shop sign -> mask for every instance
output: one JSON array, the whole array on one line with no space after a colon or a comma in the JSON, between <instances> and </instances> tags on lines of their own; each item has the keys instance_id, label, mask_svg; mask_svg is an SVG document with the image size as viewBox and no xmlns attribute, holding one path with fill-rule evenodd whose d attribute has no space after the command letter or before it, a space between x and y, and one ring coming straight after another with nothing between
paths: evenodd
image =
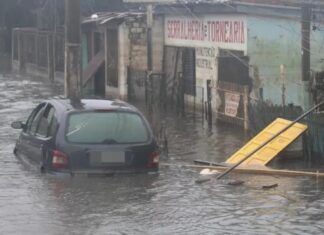
<instances>
[{"instance_id":1,"label":"shop sign","mask_svg":"<svg viewBox=\"0 0 324 235\"><path fill-rule=\"evenodd\" d=\"M172 46L205 47L209 45L217 45L220 47L233 49L244 50L246 46L247 29L246 28L246 20L244 16L230 15L216 16L207 15L196 17L174 16L167 16L165 19L165 44Z\"/></svg>"}]
</instances>

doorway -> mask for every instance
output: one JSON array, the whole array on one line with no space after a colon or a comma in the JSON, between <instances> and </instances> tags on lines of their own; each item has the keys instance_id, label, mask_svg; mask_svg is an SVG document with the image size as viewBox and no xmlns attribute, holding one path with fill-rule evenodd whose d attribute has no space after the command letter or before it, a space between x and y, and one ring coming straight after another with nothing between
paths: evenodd
<instances>
[{"instance_id":1,"label":"doorway","mask_svg":"<svg viewBox=\"0 0 324 235\"><path fill-rule=\"evenodd\" d=\"M248 85L250 90L252 84L251 79L249 76L249 60L248 56L244 56L244 55L243 51L229 50L220 49L219 51L218 64L218 81L232 83L243 86Z\"/></svg>"},{"instance_id":2,"label":"doorway","mask_svg":"<svg viewBox=\"0 0 324 235\"><path fill-rule=\"evenodd\" d=\"M95 74L94 85L94 92L95 96L101 97L105 97L105 66L103 63L99 68ZM95 55L99 53L99 51L104 50L104 37L103 33L97 32L95 32L94 35L94 55Z\"/></svg>"}]
</instances>

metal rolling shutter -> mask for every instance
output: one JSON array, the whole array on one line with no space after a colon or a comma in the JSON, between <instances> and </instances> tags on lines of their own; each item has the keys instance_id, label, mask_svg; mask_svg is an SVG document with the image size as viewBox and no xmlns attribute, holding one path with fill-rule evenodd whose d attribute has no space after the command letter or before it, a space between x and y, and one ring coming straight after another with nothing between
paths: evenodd
<instances>
[{"instance_id":1,"label":"metal rolling shutter","mask_svg":"<svg viewBox=\"0 0 324 235\"><path fill-rule=\"evenodd\" d=\"M184 92L186 94L195 96L195 92L196 90L195 86L196 86L195 66L195 49L193 48L184 48L183 50L183 54L182 58L183 62L183 69L184 89L185 87Z\"/></svg>"}]
</instances>

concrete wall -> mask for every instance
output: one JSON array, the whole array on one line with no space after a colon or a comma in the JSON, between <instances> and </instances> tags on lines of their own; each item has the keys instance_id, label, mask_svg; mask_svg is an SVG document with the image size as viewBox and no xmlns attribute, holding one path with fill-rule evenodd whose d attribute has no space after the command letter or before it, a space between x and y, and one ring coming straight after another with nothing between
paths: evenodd
<instances>
[{"instance_id":1,"label":"concrete wall","mask_svg":"<svg viewBox=\"0 0 324 235\"><path fill-rule=\"evenodd\" d=\"M129 54L129 43L127 27L126 27L125 23L119 27L118 32L118 38L119 42L118 51L118 80L119 94L121 99L127 99L127 70Z\"/></svg>"},{"instance_id":2,"label":"concrete wall","mask_svg":"<svg viewBox=\"0 0 324 235\"><path fill-rule=\"evenodd\" d=\"M127 67L129 64L129 48L130 44L128 36L129 36L128 26L124 23L122 23L118 28L118 63L118 87L116 87L108 86L106 81L106 97L111 98L127 99ZM106 43L105 46L107 46Z\"/></svg>"},{"instance_id":3,"label":"concrete wall","mask_svg":"<svg viewBox=\"0 0 324 235\"><path fill-rule=\"evenodd\" d=\"M285 85L286 89L285 94L286 104L291 103L306 108L310 104L309 83L302 81L301 56L301 27L300 20L296 19L290 19L263 17L256 17L248 16L248 55L250 59L250 73L253 80L254 89L252 95L259 100L260 96L259 89L263 89L263 98L270 103L278 105L282 105L282 86ZM323 45L324 31L311 31L311 70L319 70L324 68L323 60L321 60L324 49ZM284 64L283 76L279 67Z\"/></svg>"},{"instance_id":4,"label":"concrete wall","mask_svg":"<svg viewBox=\"0 0 324 235\"><path fill-rule=\"evenodd\" d=\"M128 74L127 75L130 80L128 86L131 86L131 93L132 99L140 100L144 100L145 88L145 83L147 67L147 32L146 17L140 18L127 18L125 25L128 29L128 59L124 58L125 62L124 64L126 67L129 66ZM164 44L164 40L163 36L164 30L163 23L164 25L164 20L162 16L155 16L152 31L153 71L158 73L162 72L163 66L162 67Z\"/></svg>"},{"instance_id":5,"label":"concrete wall","mask_svg":"<svg viewBox=\"0 0 324 235\"><path fill-rule=\"evenodd\" d=\"M155 16L154 19L152 31L152 41L153 61L153 71L157 73L161 73L163 69L163 65L164 47L164 17L162 16Z\"/></svg>"},{"instance_id":6,"label":"concrete wall","mask_svg":"<svg viewBox=\"0 0 324 235\"><path fill-rule=\"evenodd\" d=\"M282 85L285 84L286 88L286 103L293 103L296 105L302 105L303 101L301 75L301 48L300 23L294 20L287 20L258 17L248 17L248 55L250 59L250 73L253 80L254 96L259 99L260 97L259 88L263 89L263 98L274 104L282 104ZM282 63L285 67L285 78L283 81L280 76L280 67Z\"/></svg>"},{"instance_id":7,"label":"concrete wall","mask_svg":"<svg viewBox=\"0 0 324 235\"><path fill-rule=\"evenodd\" d=\"M127 24L129 28L130 51L130 61L129 63L132 69L146 71L147 69L147 44L146 23L146 19L144 18L138 19L132 18L127 20Z\"/></svg>"}]
</instances>

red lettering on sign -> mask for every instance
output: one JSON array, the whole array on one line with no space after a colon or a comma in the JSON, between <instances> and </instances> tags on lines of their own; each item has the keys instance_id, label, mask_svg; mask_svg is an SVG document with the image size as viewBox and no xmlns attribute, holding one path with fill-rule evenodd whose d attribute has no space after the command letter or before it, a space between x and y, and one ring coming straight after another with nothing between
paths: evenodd
<instances>
[{"instance_id":1,"label":"red lettering on sign","mask_svg":"<svg viewBox=\"0 0 324 235\"><path fill-rule=\"evenodd\" d=\"M206 22L202 20L176 19L171 19L166 21L166 37L170 39L192 40L197 41L206 41L222 43L229 43L244 44L246 40L245 37L245 26L244 21L218 20L210 20Z\"/></svg>"}]
</instances>

